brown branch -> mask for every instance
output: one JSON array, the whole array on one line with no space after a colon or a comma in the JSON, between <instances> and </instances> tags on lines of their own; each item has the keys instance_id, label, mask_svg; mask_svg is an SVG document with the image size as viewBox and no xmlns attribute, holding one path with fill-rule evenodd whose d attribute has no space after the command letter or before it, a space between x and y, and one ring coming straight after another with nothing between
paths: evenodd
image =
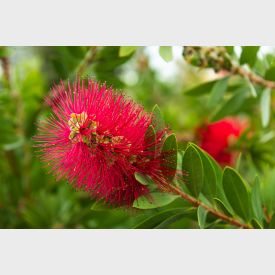
<instances>
[{"instance_id":1,"label":"brown branch","mask_svg":"<svg viewBox=\"0 0 275 275\"><path fill-rule=\"evenodd\" d=\"M197 67L204 68L212 68L216 72L226 72L230 75L238 75L244 78L250 80L254 84L260 85L267 88L271 89L275 89L275 81L266 80L266 79L248 70L241 66L234 60L232 58L227 52L227 50L223 47L216 46L214 47L187 46L186 46L184 48L183 54L185 61Z\"/></svg>"},{"instance_id":2,"label":"brown branch","mask_svg":"<svg viewBox=\"0 0 275 275\"><path fill-rule=\"evenodd\" d=\"M242 67L238 66L234 66L231 71L232 74L238 75L244 78L249 79L252 83L263 86L270 89L275 89L275 83L274 81L270 81L265 79L260 76L246 70Z\"/></svg>"},{"instance_id":3,"label":"brown branch","mask_svg":"<svg viewBox=\"0 0 275 275\"><path fill-rule=\"evenodd\" d=\"M3 57L1 58L0 58L2 65L3 73L3 77L8 88L10 88L10 63L8 57Z\"/></svg>"},{"instance_id":4,"label":"brown branch","mask_svg":"<svg viewBox=\"0 0 275 275\"><path fill-rule=\"evenodd\" d=\"M201 206L202 207L210 213L220 219L232 225L236 226L240 228L248 229L252 229L253 228L251 225L247 224L245 224L237 220L222 213L217 210L210 207L202 202L187 194L175 186L168 184L167 189L171 191L171 192L180 196L184 199L190 203L194 206L197 207Z\"/></svg>"}]
</instances>

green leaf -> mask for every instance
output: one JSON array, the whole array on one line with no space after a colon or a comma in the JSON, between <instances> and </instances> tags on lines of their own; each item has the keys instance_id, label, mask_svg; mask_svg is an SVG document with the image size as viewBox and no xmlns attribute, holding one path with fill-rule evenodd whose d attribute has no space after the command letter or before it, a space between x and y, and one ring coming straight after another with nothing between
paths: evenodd
<instances>
[{"instance_id":1,"label":"green leaf","mask_svg":"<svg viewBox=\"0 0 275 275\"><path fill-rule=\"evenodd\" d=\"M201 206L199 206L197 210L198 223L200 228L202 229L205 228L206 224L207 211Z\"/></svg>"},{"instance_id":2,"label":"green leaf","mask_svg":"<svg viewBox=\"0 0 275 275\"><path fill-rule=\"evenodd\" d=\"M205 196L210 202L213 202L213 200L216 195L217 176L215 170L214 166L207 153L196 145L194 144L192 144L197 150L199 153L202 161L203 167L204 180L202 192Z\"/></svg>"},{"instance_id":3,"label":"green leaf","mask_svg":"<svg viewBox=\"0 0 275 275\"><path fill-rule=\"evenodd\" d=\"M198 197L203 187L203 166L201 158L199 153L195 147L191 145L189 145L186 150L183 157L182 164L182 170L188 174L183 178L186 180L186 186L195 197Z\"/></svg>"},{"instance_id":4,"label":"green leaf","mask_svg":"<svg viewBox=\"0 0 275 275\"><path fill-rule=\"evenodd\" d=\"M159 212L156 214L148 218L147 218L133 228L138 229L147 229L156 228L168 219L172 217L177 214L181 214L187 217L194 211L193 208L184 209L182 208L172 208L174 209L170 209Z\"/></svg>"},{"instance_id":5,"label":"green leaf","mask_svg":"<svg viewBox=\"0 0 275 275\"><path fill-rule=\"evenodd\" d=\"M226 200L222 200L218 198L214 198L214 200L216 204L216 205L218 208L219 209L228 216L233 216L233 212L232 208L229 207L227 202L226 204L225 201Z\"/></svg>"},{"instance_id":6,"label":"green leaf","mask_svg":"<svg viewBox=\"0 0 275 275\"><path fill-rule=\"evenodd\" d=\"M213 166L214 167L217 179L216 190L216 196L213 200L218 208L226 214L232 216L233 216L234 212L226 197L224 192L222 183L223 173L222 169L212 156L208 155L208 158Z\"/></svg>"},{"instance_id":7,"label":"green leaf","mask_svg":"<svg viewBox=\"0 0 275 275\"><path fill-rule=\"evenodd\" d=\"M137 46L120 46L119 51L119 57L124 57L129 55L136 51L136 49L139 47Z\"/></svg>"},{"instance_id":8,"label":"green leaf","mask_svg":"<svg viewBox=\"0 0 275 275\"><path fill-rule=\"evenodd\" d=\"M214 80L212 81L206 82L195 86L190 88L184 92L184 95L191 96L201 96L210 93L210 92L215 84L216 82L217 84L218 80Z\"/></svg>"},{"instance_id":9,"label":"green leaf","mask_svg":"<svg viewBox=\"0 0 275 275\"><path fill-rule=\"evenodd\" d=\"M261 112L261 116L262 126L266 128L269 123L270 117L271 99L271 90L268 88L266 88L263 92L261 98L260 104Z\"/></svg>"},{"instance_id":10,"label":"green leaf","mask_svg":"<svg viewBox=\"0 0 275 275\"><path fill-rule=\"evenodd\" d=\"M155 127L156 131L161 130L165 127L165 125L162 114L161 113L160 109L157 104L153 107L152 114L153 112L153 123Z\"/></svg>"},{"instance_id":11,"label":"green leaf","mask_svg":"<svg viewBox=\"0 0 275 275\"><path fill-rule=\"evenodd\" d=\"M8 47L4 46L0 46L0 58L7 57L9 55L8 51Z\"/></svg>"},{"instance_id":12,"label":"green leaf","mask_svg":"<svg viewBox=\"0 0 275 275\"><path fill-rule=\"evenodd\" d=\"M221 105L217 112L215 113L211 119L212 122L217 121L227 116L233 115L237 113L240 110L244 103L246 97L246 93L245 93L247 89L245 88L239 88L231 98Z\"/></svg>"},{"instance_id":13,"label":"green leaf","mask_svg":"<svg viewBox=\"0 0 275 275\"><path fill-rule=\"evenodd\" d=\"M230 55L234 53L234 46L225 46L226 51L230 54Z\"/></svg>"},{"instance_id":14,"label":"green leaf","mask_svg":"<svg viewBox=\"0 0 275 275\"><path fill-rule=\"evenodd\" d=\"M37 49L42 55L43 61L46 67L53 71L49 74L54 74L54 80L66 79L70 76L75 77L75 71L78 67L83 61L88 53L89 53L90 47L70 46L54 46L50 47L38 47Z\"/></svg>"},{"instance_id":15,"label":"green leaf","mask_svg":"<svg viewBox=\"0 0 275 275\"><path fill-rule=\"evenodd\" d=\"M214 107L215 105L219 103L227 89L228 79L227 77L221 79L217 82L214 85L211 91L210 97L208 102L208 106L210 107Z\"/></svg>"},{"instance_id":16,"label":"green leaf","mask_svg":"<svg viewBox=\"0 0 275 275\"><path fill-rule=\"evenodd\" d=\"M235 168L237 171L240 171L241 164L242 162L242 158L243 156L241 151L238 155L236 163Z\"/></svg>"},{"instance_id":17,"label":"green leaf","mask_svg":"<svg viewBox=\"0 0 275 275\"><path fill-rule=\"evenodd\" d=\"M260 182L258 176L255 179L254 184L252 188L251 194L252 208L254 212L255 217L260 223L262 225L264 217L264 211L263 213L262 203L260 186Z\"/></svg>"},{"instance_id":18,"label":"green leaf","mask_svg":"<svg viewBox=\"0 0 275 275\"><path fill-rule=\"evenodd\" d=\"M184 153L183 151L178 150L177 157L177 170L182 170L182 161Z\"/></svg>"},{"instance_id":19,"label":"green leaf","mask_svg":"<svg viewBox=\"0 0 275 275\"><path fill-rule=\"evenodd\" d=\"M157 226L154 228L159 229L164 229L168 227L170 225L186 217L186 214L184 213L179 213L177 214L176 214L168 218L161 223Z\"/></svg>"},{"instance_id":20,"label":"green leaf","mask_svg":"<svg viewBox=\"0 0 275 275\"><path fill-rule=\"evenodd\" d=\"M154 152L156 151L156 132L153 126L151 125L150 125L147 130L145 134L145 144L150 145L152 145L147 148L147 151Z\"/></svg>"},{"instance_id":21,"label":"green leaf","mask_svg":"<svg viewBox=\"0 0 275 275\"><path fill-rule=\"evenodd\" d=\"M264 206L266 207L267 215L269 216L273 213L275 212L275 169L273 168L265 174L264 181L262 182L261 191L262 198Z\"/></svg>"},{"instance_id":22,"label":"green leaf","mask_svg":"<svg viewBox=\"0 0 275 275\"><path fill-rule=\"evenodd\" d=\"M220 166L214 158L205 152L207 155L208 159L211 163L215 171L215 172L217 179L217 184L220 184L218 183L222 184L222 176L223 172Z\"/></svg>"},{"instance_id":23,"label":"green leaf","mask_svg":"<svg viewBox=\"0 0 275 275\"><path fill-rule=\"evenodd\" d=\"M161 153L163 160L162 166L170 168L169 169L170 172L171 170L171 174L169 173L168 179L171 180L174 178L176 172L177 166L177 154L178 150L177 146L177 142L175 134L170 134L165 140L162 149Z\"/></svg>"},{"instance_id":24,"label":"green leaf","mask_svg":"<svg viewBox=\"0 0 275 275\"><path fill-rule=\"evenodd\" d=\"M148 176L146 175L144 175L140 173L136 172L134 175L136 180L140 183L144 185L154 184L153 180Z\"/></svg>"},{"instance_id":25,"label":"green leaf","mask_svg":"<svg viewBox=\"0 0 275 275\"><path fill-rule=\"evenodd\" d=\"M170 152L172 150L177 156L177 144L176 135L174 134L172 134L167 137L166 138L163 145L162 150L162 152Z\"/></svg>"},{"instance_id":26,"label":"green leaf","mask_svg":"<svg viewBox=\"0 0 275 275\"><path fill-rule=\"evenodd\" d=\"M251 67L253 67L255 63L257 58L257 54L260 48L259 46L243 46L242 48L242 52L240 58L240 64L247 64Z\"/></svg>"},{"instance_id":27,"label":"green leaf","mask_svg":"<svg viewBox=\"0 0 275 275\"><path fill-rule=\"evenodd\" d=\"M275 215L274 213L269 224L269 227L267 228L271 229L275 229Z\"/></svg>"},{"instance_id":28,"label":"green leaf","mask_svg":"<svg viewBox=\"0 0 275 275\"><path fill-rule=\"evenodd\" d=\"M103 200L99 200L95 201L91 207L91 210L94 211L107 211L112 209L111 206L107 205Z\"/></svg>"},{"instance_id":29,"label":"green leaf","mask_svg":"<svg viewBox=\"0 0 275 275\"><path fill-rule=\"evenodd\" d=\"M170 46L160 46L159 51L160 56L162 57L164 61L169 62L173 59L172 47Z\"/></svg>"},{"instance_id":30,"label":"green leaf","mask_svg":"<svg viewBox=\"0 0 275 275\"><path fill-rule=\"evenodd\" d=\"M257 96L257 92L254 86L248 78L247 80L247 84L252 96L252 97L256 98Z\"/></svg>"},{"instance_id":31,"label":"green leaf","mask_svg":"<svg viewBox=\"0 0 275 275\"><path fill-rule=\"evenodd\" d=\"M253 227L253 228L258 229L263 229L263 225L256 219L254 217L251 221L251 223Z\"/></svg>"},{"instance_id":32,"label":"green leaf","mask_svg":"<svg viewBox=\"0 0 275 275\"><path fill-rule=\"evenodd\" d=\"M150 176L140 173L136 172L135 173L134 175L136 180L143 185L146 185L148 189L149 189L151 193L152 192L158 191L158 188L156 184L151 178Z\"/></svg>"},{"instance_id":33,"label":"green leaf","mask_svg":"<svg viewBox=\"0 0 275 275\"><path fill-rule=\"evenodd\" d=\"M225 194L235 213L245 220L247 223L250 219L251 215L251 210L250 199L248 191L246 185L244 181L238 173L233 168L227 167L226 167L223 173L223 186L225 193Z\"/></svg>"},{"instance_id":34,"label":"green leaf","mask_svg":"<svg viewBox=\"0 0 275 275\"><path fill-rule=\"evenodd\" d=\"M275 81L275 66L272 67L271 67L266 71L265 75L265 79L272 81Z\"/></svg>"},{"instance_id":35,"label":"green leaf","mask_svg":"<svg viewBox=\"0 0 275 275\"><path fill-rule=\"evenodd\" d=\"M168 193L158 192L153 192L147 195L141 196L133 202L133 207L141 209L151 209L161 207L171 203L173 201L177 198L178 198L178 196L169 194Z\"/></svg>"},{"instance_id":36,"label":"green leaf","mask_svg":"<svg viewBox=\"0 0 275 275\"><path fill-rule=\"evenodd\" d=\"M119 67L121 66L131 58L131 55L129 55L118 58L120 47L118 46L114 46L110 47L102 47L97 53L95 61L91 64L92 68L90 68L94 71L97 81L103 82L110 86L110 84L113 88L120 89L125 87L125 85L120 79L118 76Z\"/></svg>"}]
</instances>

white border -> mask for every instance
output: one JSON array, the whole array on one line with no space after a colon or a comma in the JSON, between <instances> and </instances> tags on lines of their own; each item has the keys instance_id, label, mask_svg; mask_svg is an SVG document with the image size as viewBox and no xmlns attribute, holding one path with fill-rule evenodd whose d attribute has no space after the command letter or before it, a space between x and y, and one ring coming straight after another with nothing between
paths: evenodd
<instances>
[{"instance_id":1,"label":"white border","mask_svg":"<svg viewBox=\"0 0 275 275\"><path fill-rule=\"evenodd\" d=\"M137 1L123 0L102 0L94 1L90 0L64 1L50 0L46 1L28 0L1 1L0 26L0 44L5 45L189 45L269 45L275 44L274 27L274 11L275 2L271 0L252 1L248 0L232 0L228 1L222 0L141 0Z\"/></svg>"},{"instance_id":2,"label":"white border","mask_svg":"<svg viewBox=\"0 0 275 275\"><path fill-rule=\"evenodd\" d=\"M273 248L275 244L274 231L244 230L2 230L0 236L0 274L19 274L38 275L69 274L117 274L121 275L160 274L214 274L224 275L241 274L271 274L274 269L273 256Z\"/></svg>"},{"instance_id":3,"label":"white border","mask_svg":"<svg viewBox=\"0 0 275 275\"><path fill-rule=\"evenodd\" d=\"M141 0L137 1L123 0L108 0L93 1L89 0L65 1L10 0L0 3L0 45L193 45L275 45L274 24L274 1L270 0L253 1L243 0L224 1L220 0L168 0ZM0 274L118 274L122 275L143 274L231 274L271 274L274 269L273 264L274 231L207 230L149 230L145 231L115 230L2 230L0 234Z\"/></svg>"}]
</instances>

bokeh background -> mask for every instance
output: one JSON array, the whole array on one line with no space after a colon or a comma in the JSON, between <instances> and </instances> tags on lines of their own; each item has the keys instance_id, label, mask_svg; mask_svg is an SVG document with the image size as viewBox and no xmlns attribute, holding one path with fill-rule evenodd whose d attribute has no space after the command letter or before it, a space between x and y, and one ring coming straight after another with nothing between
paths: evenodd
<instances>
[{"instance_id":1,"label":"bokeh background","mask_svg":"<svg viewBox=\"0 0 275 275\"><path fill-rule=\"evenodd\" d=\"M187 141L197 141L196 129L202 124L228 100L226 97L216 106L210 108L205 102L207 95L197 97L184 94L191 88L205 82L221 77L220 73L216 73L213 69L201 69L186 63L182 55L183 48L179 46L172 47L172 56L157 46L141 47L130 53L122 53L120 47L68 47L0 47L1 66L0 73L0 228L135 228L145 220L150 221L149 228L197 228L196 214L191 211L187 211L171 220L173 209L189 207L186 203L180 199L165 207L149 210L128 209L120 208L114 209L93 200L87 193L74 191L67 182L57 182L42 165L34 149L32 137L36 134L36 125L50 113L42 101L53 85L61 80L74 80L79 75L97 80L122 91L144 106L149 112L155 104L159 105L166 123L176 133L180 146L184 147ZM269 196L275 193L275 172L273 168L274 156L274 135L272 119L273 115L271 107L271 118L268 128L263 128L261 124L260 109L253 98L249 97L238 110L224 115L238 116L247 118L256 140L243 149L245 157L236 165L248 179L254 177L255 173L260 174L266 184ZM253 67L258 74L264 74L275 65L275 55L273 47L261 47L257 54L257 58ZM241 57L242 47L234 47L234 58ZM260 140L265 138L266 143L260 146ZM170 222L164 222L169 216Z\"/></svg>"}]
</instances>

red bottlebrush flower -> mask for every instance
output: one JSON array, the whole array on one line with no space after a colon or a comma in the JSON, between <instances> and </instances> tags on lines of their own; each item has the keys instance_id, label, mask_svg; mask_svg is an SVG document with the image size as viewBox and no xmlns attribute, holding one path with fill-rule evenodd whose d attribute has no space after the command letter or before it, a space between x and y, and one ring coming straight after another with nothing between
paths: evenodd
<instances>
[{"instance_id":1,"label":"red bottlebrush flower","mask_svg":"<svg viewBox=\"0 0 275 275\"><path fill-rule=\"evenodd\" d=\"M134 176L135 172L146 174L159 184L174 171L169 171L169 167L163 167L160 151L165 130L161 130L156 133L156 140L145 135L149 126L154 124L155 120L151 113L146 113L142 107L124 96L105 86L101 86L95 82L89 80L66 85L62 82L53 88L51 94L46 99L46 103L52 108L52 116L38 126L39 134L34 138L42 154L42 160L46 162L53 173L60 179L67 179L74 187L83 189L91 193L93 197L100 199L115 205L129 205L140 196L149 192L148 188L137 181ZM152 152L152 146L157 150Z\"/></svg>"},{"instance_id":2,"label":"red bottlebrush flower","mask_svg":"<svg viewBox=\"0 0 275 275\"><path fill-rule=\"evenodd\" d=\"M241 122L239 119L233 118L227 118L213 123L207 124L198 129L198 134L200 142L200 147L210 154L212 157L222 165L232 165L234 161L234 152L230 151L230 147L242 133L246 127L245 123Z\"/></svg>"}]
</instances>

